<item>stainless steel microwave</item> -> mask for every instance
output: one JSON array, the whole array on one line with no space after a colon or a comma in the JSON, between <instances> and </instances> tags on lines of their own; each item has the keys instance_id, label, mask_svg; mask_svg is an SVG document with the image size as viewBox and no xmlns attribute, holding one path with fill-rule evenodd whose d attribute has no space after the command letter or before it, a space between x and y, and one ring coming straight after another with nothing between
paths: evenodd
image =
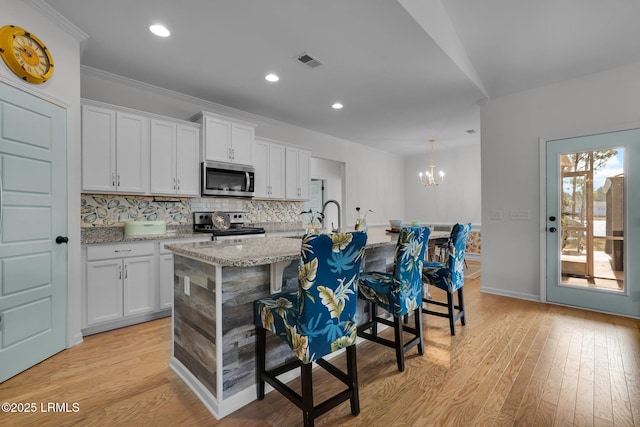
<instances>
[{"instance_id":1,"label":"stainless steel microwave","mask_svg":"<svg viewBox=\"0 0 640 427\"><path fill-rule=\"evenodd\" d=\"M207 161L202 163L201 176L201 196L254 197L254 185L255 169L253 166L232 164L228 163Z\"/></svg>"}]
</instances>

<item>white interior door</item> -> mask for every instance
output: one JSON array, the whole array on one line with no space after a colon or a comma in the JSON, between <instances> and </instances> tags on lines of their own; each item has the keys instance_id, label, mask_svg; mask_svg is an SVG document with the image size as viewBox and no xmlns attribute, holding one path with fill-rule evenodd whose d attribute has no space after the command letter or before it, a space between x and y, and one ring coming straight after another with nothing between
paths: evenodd
<instances>
[{"instance_id":1,"label":"white interior door","mask_svg":"<svg viewBox=\"0 0 640 427\"><path fill-rule=\"evenodd\" d=\"M635 166L640 160L640 129L635 129L546 142L546 263L547 267L546 284L547 301L628 316L640 317L640 265L637 261L640 247L640 168Z\"/></svg>"},{"instance_id":2,"label":"white interior door","mask_svg":"<svg viewBox=\"0 0 640 427\"><path fill-rule=\"evenodd\" d=\"M61 108L0 82L0 353L0 382L5 380L65 348L66 325L67 249L63 239L56 243L56 237L66 238L67 228L66 135L66 111Z\"/></svg>"}]
</instances>

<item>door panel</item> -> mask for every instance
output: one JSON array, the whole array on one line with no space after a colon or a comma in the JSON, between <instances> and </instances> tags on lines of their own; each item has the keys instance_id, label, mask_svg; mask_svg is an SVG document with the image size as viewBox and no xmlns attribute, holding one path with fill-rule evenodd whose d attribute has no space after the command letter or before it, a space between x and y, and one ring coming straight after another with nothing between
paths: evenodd
<instances>
[{"instance_id":1,"label":"door panel","mask_svg":"<svg viewBox=\"0 0 640 427\"><path fill-rule=\"evenodd\" d=\"M51 253L41 253L23 256L9 257L3 259L0 265L2 266L1 274L3 286L3 294L8 295L27 290L41 286L45 286L51 283ZM32 268L32 266L37 266L40 268Z\"/></svg>"},{"instance_id":2,"label":"door panel","mask_svg":"<svg viewBox=\"0 0 640 427\"><path fill-rule=\"evenodd\" d=\"M637 195L640 188L640 175L635 168L627 166L636 164L640 159L640 129L636 129L546 142L547 201L546 236L547 270L546 287L547 301L629 316L640 316L640 285L638 281L640 269L637 262L630 262L639 249L640 233L640 199Z\"/></svg>"},{"instance_id":3,"label":"door panel","mask_svg":"<svg viewBox=\"0 0 640 427\"><path fill-rule=\"evenodd\" d=\"M67 245L55 243L57 235L65 236L67 224L66 139L66 112L61 108L0 82L0 275L2 282L0 289L0 382L7 379L63 349L65 345L66 327Z\"/></svg>"}]
</instances>

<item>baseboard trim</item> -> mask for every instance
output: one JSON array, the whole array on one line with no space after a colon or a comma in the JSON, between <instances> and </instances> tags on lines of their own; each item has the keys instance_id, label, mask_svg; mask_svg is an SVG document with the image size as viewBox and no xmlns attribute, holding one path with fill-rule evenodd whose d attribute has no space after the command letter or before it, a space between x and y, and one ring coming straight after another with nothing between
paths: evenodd
<instances>
[{"instance_id":1,"label":"baseboard trim","mask_svg":"<svg viewBox=\"0 0 640 427\"><path fill-rule=\"evenodd\" d=\"M220 419L218 412L219 410L218 401L214 395L207 389L202 384L178 359L173 356L172 355L169 366L183 382L187 385L207 409L216 419Z\"/></svg>"},{"instance_id":2,"label":"baseboard trim","mask_svg":"<svg viewBox=\"0 0 640 427\"><path fill-rule=\"evenodd\" d=\"M491 294L513 298L526 300L536 302L541 302L540 297L537 295L518 292L508 291L501 289L483 286L481 285L480 292Z\"/></svg>"},{"instance_id":3,"label":"baseboard trim","mask_svg":"<svg viewBox=\"0 0 640 427\"><path fill-rule=\"evenodd\" d=\"M88 327L81 330L83 336L85 336L120 328L154 320L165 317L168 317L172 315L172 308L164 309L160 311L138 315L114 321L107 322L93 326Z\"/></svg>"}]
</instances>

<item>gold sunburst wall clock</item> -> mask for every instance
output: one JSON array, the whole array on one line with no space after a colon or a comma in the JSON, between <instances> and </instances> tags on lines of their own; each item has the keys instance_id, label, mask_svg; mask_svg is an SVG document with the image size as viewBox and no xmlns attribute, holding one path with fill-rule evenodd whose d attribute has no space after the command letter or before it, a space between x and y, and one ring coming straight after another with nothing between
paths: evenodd
<instances>
[{"instance_id":1,"label":"gold sunburst wall clock","mask_svg":"<svg viewBox=\"0 0 640 427\"><path fill-rule=\"evenodd\" d=\"M23 80L35 84L41 84L45 82L53 75L54 67L52 56L45 44L37 37L28 31L18 26L8 25L0 28L0 55L10 70Z\"/></svg>"}]
</instances>

